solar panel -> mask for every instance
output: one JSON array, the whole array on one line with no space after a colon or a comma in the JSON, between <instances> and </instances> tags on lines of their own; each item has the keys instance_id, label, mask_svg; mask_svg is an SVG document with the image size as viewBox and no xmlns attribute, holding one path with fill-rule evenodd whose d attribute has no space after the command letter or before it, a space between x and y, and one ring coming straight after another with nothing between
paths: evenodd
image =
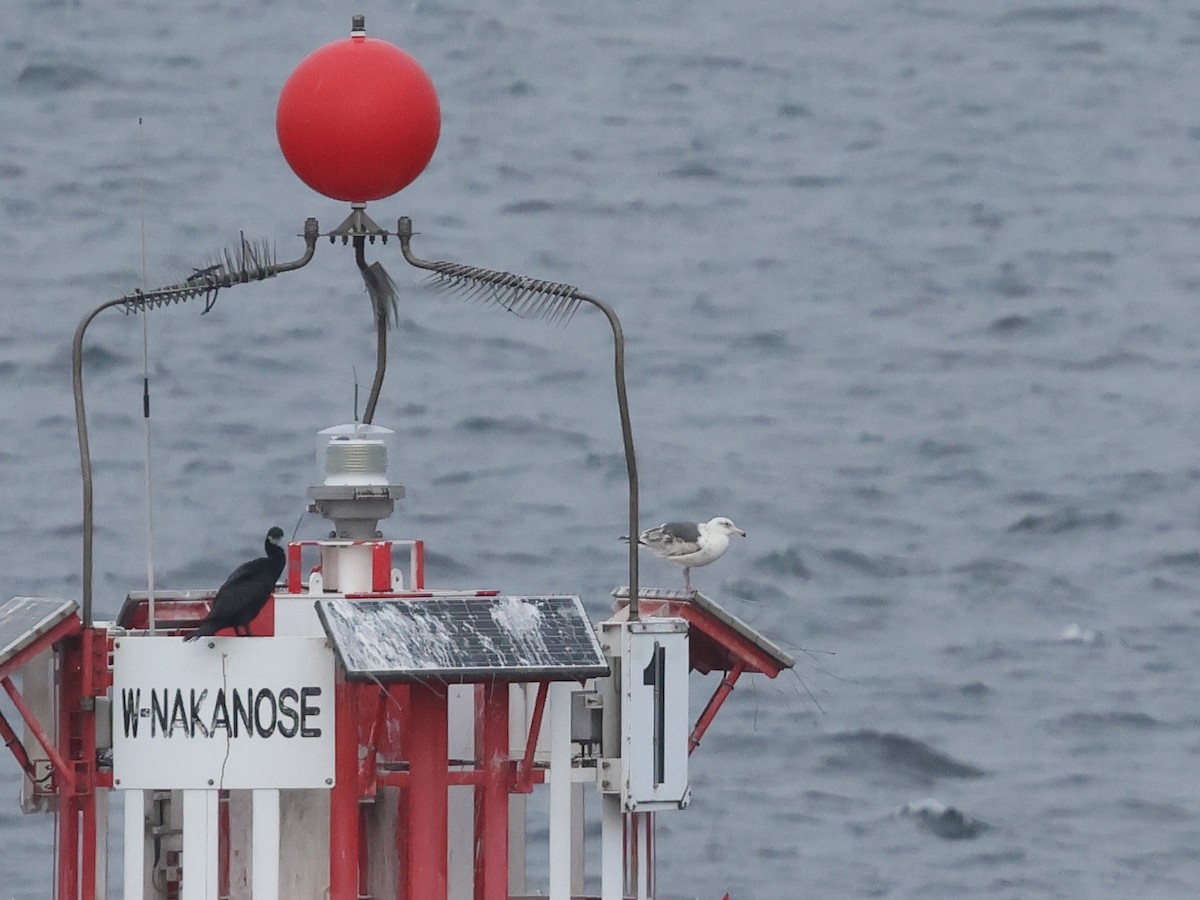
<instances>
[{"instance_id":1,"label":"solar panel","mask_svg":"<svg viewBox=\"0 0 1200 900\"><path fill-rule=\"evenodd\" d=\"M59 599L32 597L15 597L0 605L0 665L7 661L74 612L78 606L72 601Z\"/></svg>"},{"instance_id":2,"label":"solar panel","mask_svg":"<svg viewBox=\"0 0 1200 900\"><path fill-rule=\"evenodd\" d=\"M576 680L609 674L608 665L578 596L482 596L466 595L423 599L389 599L367 600L323 599L316 601L317 612L348 678L409 682L438 681L458 683L503 680Z\"/></svg>"}]
</instances>

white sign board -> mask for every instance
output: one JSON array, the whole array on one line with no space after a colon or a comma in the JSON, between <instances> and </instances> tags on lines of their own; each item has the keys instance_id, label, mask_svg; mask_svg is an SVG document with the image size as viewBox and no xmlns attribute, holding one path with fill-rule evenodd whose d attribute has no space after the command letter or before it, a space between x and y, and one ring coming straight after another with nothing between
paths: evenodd
<instances>
[{"instance_id":1,"label":"white sign board","mask_svg":"<svg viewBox=\"0 0 1200 900\"><path fill-rule=\"evenodd\" d=\"M177 637L122 636L115 639L113 655L113 785L119 789L267 789L328 788L334 784L334 658L324 638L276 638L214 637L187 644Z\"/></svg>"},{"instance_id":2,"label":"white sign board","mask_svg":"<svg viewBox=\"0 0 1200 900\"><path fill-rule=\"evenodd\" d=\"M622 788L623 807L628 811L686 807L690 799L688 766L689 710L689 637L685 620L664 618L625 623L623 628L621 729L624 776Z\"/></svg>"}]
</instances>

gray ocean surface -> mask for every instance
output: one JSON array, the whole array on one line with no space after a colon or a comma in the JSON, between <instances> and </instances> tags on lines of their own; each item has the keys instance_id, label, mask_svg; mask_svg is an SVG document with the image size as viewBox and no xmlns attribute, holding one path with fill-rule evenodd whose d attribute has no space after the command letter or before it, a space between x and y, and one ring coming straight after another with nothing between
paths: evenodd
<instances>
[{"instance_id":1,"label":"gray ocean surface","mask_svg":"<svg viewBox=\"0 0 1200 900\"><path fill-rule=\"evenodd\" d=\"M1163 1L1090 3L881 0L563 4L548 2L132 2L7 0L0 12L0 593L79 596L80 486L68 364L72 329L91 306L141 285L174 281L244 235L276 242L280 259L299 256L305 216L333 228L348 210L311 192L289 170L274 139L274 107L283 81L309 50L347 34L351 12L421 61L440 91L441 145L422 178L369 211L384 226L411 215L416 253L571 283L614 304L624 321L645 523L727 514L749 532L717 565L694 572L696 586L797 654L797 670L774 681L744 678L692 760L693 805L661 818L659 883L664 897L748 900L839 897L1188 898L1200 895L1200 187L1200 4ZM430 293L393 243L369 248L399 282L402 306L377 422L398 429L407 497L385 530L427 540L431 586L579 593L597 621L624 573L625 488L606 323L585 309L564 329ZM352 418L354 370L367 385L375 353L368 304L350 251L323 243L302 272L222 293L206 317L198 300L148 318L157 586L213 587L279 523L290 535L315 477L314 432ZM110 312L91 328L86 375L97 489L96 597L103 617L146 580L142 320ZM17 766L0 762L0 899L50 897L51 823L17 811ZM681 587L678 568L646 558L642 584ZM319 537L321 520L306 516L298 536ZM697 705L716 684L694 676Z\"/></svg>"}]
</instances>

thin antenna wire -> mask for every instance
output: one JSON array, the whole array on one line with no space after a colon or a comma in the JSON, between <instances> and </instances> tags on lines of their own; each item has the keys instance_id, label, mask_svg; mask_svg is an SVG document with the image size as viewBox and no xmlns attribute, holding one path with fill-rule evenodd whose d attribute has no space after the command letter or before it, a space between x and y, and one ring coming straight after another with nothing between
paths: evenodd
<instances>
[{"instance_id":1,"label":"thin antenna wire","mask_svg":"<svg viewBox=\"0 0 1200 900\"><path fill-rule=\"evenodd\" d=\"M154 556L154 521L153 517L152 468L148 349L148 314L142 317L143 327L143 413L145 444L144 452L146 489L146 557L148 616L148 630L154 634L156 627L156 614ZM139 199L141 226L140 240L142 289L148 289L147 274L144 151L143 118L138 117L139 170Z\"/></svg>"}]
</instances>

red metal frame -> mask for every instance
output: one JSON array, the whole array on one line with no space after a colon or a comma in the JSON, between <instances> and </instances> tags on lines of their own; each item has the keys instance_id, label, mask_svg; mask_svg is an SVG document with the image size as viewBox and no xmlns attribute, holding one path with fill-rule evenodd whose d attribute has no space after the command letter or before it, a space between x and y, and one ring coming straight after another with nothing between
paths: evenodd
<instances>
[{"instance_id":1,"label":"red metal frame","mask_svg":"<svg viewBox=\"0 0 1200 900\"><path fill-rule=\"evenodd\" d=\"M0 680L0 684L23 720L47 755L53 767L57 785L67 793L72 794L76 792L74 767L62 756L40 723L26 704L23 697L12 682L10 677L5 676Z\"/></svg>"},{"instance_id":2,"label":"red metal frame","mask_svg":"<svg viewBox=\"0 0 1200 900\"><path fill-rule=\"evenodd\" d=\"M513 791L519 793L531 793L533 783L533 759L539 736L549 690L549 682L540 682L531 719L524 756L517 777L517 783Z\"/></svg>"},{"instance_id":3,"label":"red metal frame","mask_svg":"<svg viewBox=\"0 0 1200 900\"><path fill-rule=\"evenodd\" d=\"M408 799L406 878L409 900L446 900L448 863L448 697L445 685L420 684L410 687L410 731L416 738L408 743L410 765Z\"/></svg>"},{"instance_id":4,"label":"red metal frame","mask_svg":"<svg viewBox=\"0 0 1200 900\"><path fill-rule=\"evenodd\" d=\"M80 875L80 817L81 805L73 787L68 792L58 788L58 834L57 838L58 900L77 900L81 896ZM59 645L59 694L58 725L59 755L66 759L76 759L77 744L72 740L75 712L80 706L79 652L81 643L78 637L62 640Z\"/></svg>"},{"instance_id":5,"label":"red metal frame","mask_svg":"<svg viewBox=\"0 0 1200 900\"><path fill-rule=\"evenodd\" d=\"M689 739L689 755L698 747L703 736L714 719L722 704L734 688L735 684L745 669L743 663L739 663L726 673L703 710L694 727Z\"/></svg>"},{"instance_id":6,"label":"red metal frame","mask_svg":"<svg viewBox=\"0 0 1200 900\"><path fill-rule=\"evenodd\" d=\"M0 663L0 677L5 677L18 670L47 648L52 646L60 639L78 634L82 627L80 619L73 615L62 620L46 632L35 639L27 646Z\"/></svg>"},{"instance_id":7,"label":"red metal frame","mask_svg":"<svg viewBox=\"0 0 1200 900\"><path fill-rule=\"evenodd\" d=\"M392 590L391 574L392 568L392 545L388 542L379 542L372 544L371 548L372 556L372 591L379 592Z\"/></svg>"},{"instance_id":8,"label":"red metal frame","mask_svg":"<svg viewBox=\"0 0 1200 900\"><path fill-rule=\"evenodd\" d=\"M356 900L359 883L359 847L361 839L358 794L358 725L356 713L357 690L338 672L335 688L335 783L331 790L330 805L330 900Z\"/></svg>"},{"instance_id":9,"label":"red metal frame","mask_svg":"<svg viewBox=\"0 0 1200 900\"><path fill-rule=\"evenodd\" d=\"M0 734L4 739L5 744L27 776L32 780L36 778L36 770L26 751L22 742L10 725L4 715L0 711Z\"/></svg>"},{"instance_id":10,"label":"red metal frame","mask_svg":"<svg viewBox=\"0 0 1200 900\"><path fill-rule=\"evenodd\" d=\"M287 579L289 593L298 594L302 592L303 585L302 580L302 544L297 542L290 542L288 546L288 556Z\"/></svg>"},{"instance_id":11,"label":"red metal frame","mask_svg":"<svg viewBox=\"0 0 1200 900\"><path fill-rule=\"evenodd\" d=\"M746 672L764 674L774 679L786 666L778 659L727 624L686 599L665 599L641 597L639 601L639 613L645 616L679 617L688 622L691 634L690 645L690 663L693 670L706 674L712 671L725 671L741 661ZM622 598L617 602L623 606L627 605L627 599Z\"/></svg>"},{"instance_id":12,"label":"red metal frame","mask_svg":"<svg viewBox=\"0 0 1200 900\"><path fill-rule=\"evenodd\" d=\"M425 555L424 542L420 540L375 540L330 542L310 540L288 542L286 580L288 592L292 594L303 593L305 589L303 571L302 551L304 547L329 545L340 546L370 545L372 549L372 593L391 592L392 588L391 580L393 549L396 545L409 547L410 563L410 589L419 591L425 588Z\"/></svg>"}]
</instances>

